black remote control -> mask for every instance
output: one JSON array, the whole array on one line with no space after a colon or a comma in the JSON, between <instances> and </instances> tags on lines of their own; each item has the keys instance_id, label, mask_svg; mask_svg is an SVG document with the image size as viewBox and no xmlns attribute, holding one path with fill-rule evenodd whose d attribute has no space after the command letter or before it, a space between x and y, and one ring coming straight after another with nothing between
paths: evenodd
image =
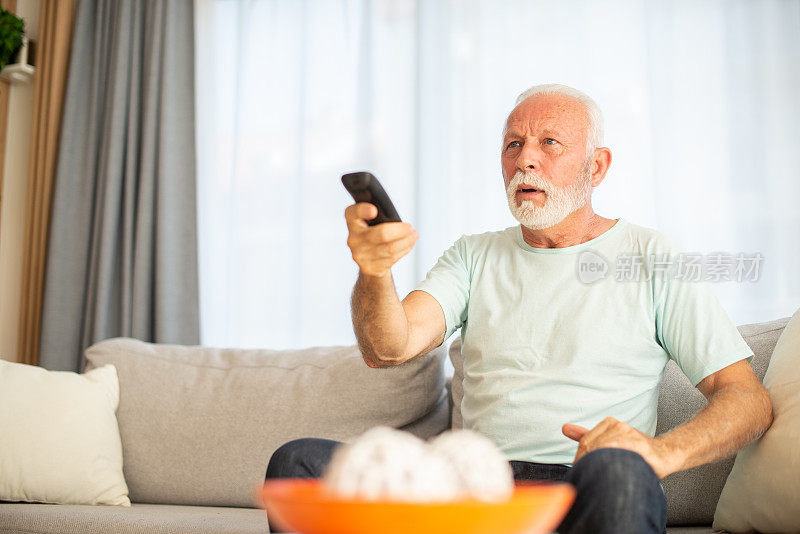
<instances>
[{"instance_id":1,"label":"black remote control","mask_svg":"<svg viewBox=\"0 0 800 534\"><path fill-rule=\"evenodd\" d=\"M366 222L371 226L386 222L401 222L401 219L388 195L385 191L376 177L370 172L363 171L345 174L341 178L342 182L344 186L356 202L367 202L376 206L378 210L378 215L373 219Z\"/></svg>"}]
</instances>

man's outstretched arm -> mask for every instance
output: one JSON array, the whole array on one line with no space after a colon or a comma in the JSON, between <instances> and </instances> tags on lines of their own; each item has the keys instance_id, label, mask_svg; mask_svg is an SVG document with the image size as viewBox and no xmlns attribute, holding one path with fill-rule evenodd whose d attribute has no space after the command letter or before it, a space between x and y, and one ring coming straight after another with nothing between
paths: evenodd
<instances>
[{"instance_id":1,"label":"man's outstretched arm","mask_svg":"<svg viewBox=\"0 0 800 534\"><path fill-rule=\"evenodd\" d=\"M381 367L398 365L428 352L443 343L446 325L443 311L437 300L423 291L413 291L401 302L396 292L390 268L414 247L418 234L409 224L400 222L384 223L371 227L365 222L377 215L377 210L372 204L357 203L347 207L345 216L349 232L347 243L359 268L358 276L351 299L351 309L354 331L365 362L371 367Z\"/></svg>"},{"instance_id":2,"label":"man's outstretched arm","mask_svg":"<svg viewBox=\"0 0 800 534\"><path fill-rule=\"evenodd\" d=\"M565 424L561 430L566 436L579 442L578 450L574 462L590 451L605 447L614 447L632 450L642 455L660 478L675 472L712 462L732 455L747 444L761 436L772 423L772 407L768 392L761 384L746 361L740 360L703 379L697 386L710 403L690 420L666 433L654 438L642 433L625 423L609 417L590 430L577 425Z\"/></svg>"}]
</instances>

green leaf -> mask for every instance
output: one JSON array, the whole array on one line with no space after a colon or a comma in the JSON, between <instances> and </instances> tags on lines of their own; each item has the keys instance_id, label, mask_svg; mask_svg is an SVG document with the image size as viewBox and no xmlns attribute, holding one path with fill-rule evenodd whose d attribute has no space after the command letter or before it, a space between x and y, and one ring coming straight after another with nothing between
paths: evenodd
<instances>
[{"instance_id":1,"label":"green leaf","mask_svg":"<svg viewBox=\"0 0 800 534\"><path fill-rule=\"evenodd\" d=\"M0 8L0 65L5 66L21 47L23 42L24 28L24 20L16 16L7 10Z\"/></svg>"}]
</instances>

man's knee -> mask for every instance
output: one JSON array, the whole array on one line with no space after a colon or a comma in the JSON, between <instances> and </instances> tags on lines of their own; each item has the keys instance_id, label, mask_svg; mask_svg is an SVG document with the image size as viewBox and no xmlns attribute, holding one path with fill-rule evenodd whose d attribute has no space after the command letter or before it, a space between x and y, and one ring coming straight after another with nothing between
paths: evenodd
<instances>
[{"instance_id":1,"label":"man's knee","mask_svg":"<svg viewBox=\"0 0 800 534\"><path fill-rule=\"evenodd\" d=\"M307 442L309 438L303 438L290 441L285 443L275 450L269 460L266 476L266 478L292 478L283 475L288 471L290 471L293 465L297 463L298 458L302 456L307 448Z\"/></svg>"},{"instance_id":2,"label":"man's knee","mask_svg":"<svg viewBox=\"0 0 800 534\"><path fill-rule=\"evenodd\" d=\"M600 484L607 487L613 487L617 492L635 488L637 486L657 484L659 479L652 468L640 454L629 450L616 448L601 448L590 452L579 459L568 473L567 477L574 483L586 482L590 481L594 484Z\"/></svg>"},{"instance_id":3,"label":"man's knee","mask_svg":"<svg viewBox=\"0 0 800 534\"><path fill-rule=\"evenodd\" d=\"M580 458L566 475L566 480L574 485L578 491L588 494L598 501L606 502L606 506L628 509L635 508L632 503L640 503L643 499L666 508L666 501L657 476L652 468L640 454L628 450L616 448L604 448L594 450Z\"/></svg>"},{"instance_id":4,"label":"man's knee","mask_svg":"<svg viewBox=\"0 0 800 534\"><path fill-rule=\"evenodd\" d=\"M666 500L657 476L651 467L641 455L632 451L615 448L604 448L595 450L581 457L567 473L565 480L575 486L577 495L574 505L558 529L559 533L586 532L619 533L664 532L666 521Z\"/></svg>"},{"instance_id":5,"label":"man's knee","mask_svg":"<svg viewBox=\"0 0 800 534\"><path fill-rule=\"evenodd\" d=\"M631 479L652 481L658 479L653 469L639 453L624 449L605 448L593 450L581 457L570 470L574 476L589 477L601 477L605 480L617 483Z\"/></svg>"},{"instance_id":6,"label":"man's knee","mask_svg":"<svg viewBox=\"0 0 800 534\"><path fill-rule=\"evenodd\" d=\"M334 450L340 443L335 441L313 438L302 438L287 442L278 448L272 455L269 461L265 478L318 478L322 476L322 472L329 462Z\"/></svg>"}]
</instances>

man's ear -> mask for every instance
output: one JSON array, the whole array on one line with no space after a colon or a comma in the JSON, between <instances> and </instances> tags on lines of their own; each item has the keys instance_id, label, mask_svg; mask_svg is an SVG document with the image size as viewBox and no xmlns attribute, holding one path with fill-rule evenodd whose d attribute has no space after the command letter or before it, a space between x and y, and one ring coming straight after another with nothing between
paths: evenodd
<instances>
[{"instance_id":1,"label":"man's ear","mask_svg":"<svg viewBox=\"0 0 800 534\"><path fill-rule=\"evenodd\" d=\"M592 187L597 187L603 180L611 164L612 157L610 149L605 147L595 148L592 160L591 167L592 171L591 178L591 183Z\"/></svg>"}]
</instances>

